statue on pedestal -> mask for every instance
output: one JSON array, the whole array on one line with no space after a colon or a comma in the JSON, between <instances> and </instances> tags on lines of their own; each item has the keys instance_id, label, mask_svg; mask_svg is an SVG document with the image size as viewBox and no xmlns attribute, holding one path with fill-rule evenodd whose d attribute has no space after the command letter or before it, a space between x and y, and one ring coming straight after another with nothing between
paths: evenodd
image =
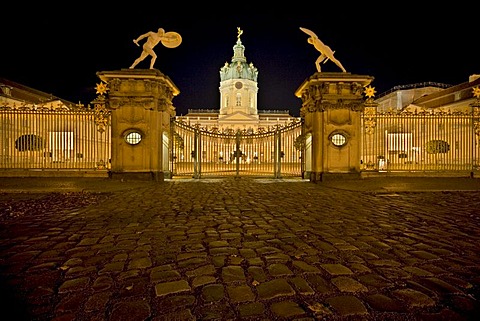
<instances>
[{"instance_id":1,"label":"statue on pedestal","mask_svg":"<svg viewBox=\"0 0 480 321\"><path fill-rule=\"evenodd\" d=\"M142 39L147 38L145 42L142 47L143 49L140 55L133 63L129 68L132 69L139 63L144 60L147 56L151 55L150 69L153 69L154 64L156 60L157 56L153 49L160 41L166 48L174 48L180 45L182 41L181 35L173 31L167 32L162 28L159 28L157 32L151 31L141 35L132 41L138 46L141 46L137 43Z\"/></svg>"},{"instance_id":2,"label":"statue on pedestal","mask_svg":"<svg viewBox=\"0 0 480 321\"><path fill-rule=\"evenodd\" d=\"M321 71L320 63L325 63L329 60L333 61L344 73L346 70L340 62L339 60L334 57L334 51L330 47L326 45L319 39L315 33L308 29L300 27L301 30L310 36L308 39L308 43L313 45L321 54L315 62L316 66L318 72L322 72Z\"/></svg>"}]
</instances>

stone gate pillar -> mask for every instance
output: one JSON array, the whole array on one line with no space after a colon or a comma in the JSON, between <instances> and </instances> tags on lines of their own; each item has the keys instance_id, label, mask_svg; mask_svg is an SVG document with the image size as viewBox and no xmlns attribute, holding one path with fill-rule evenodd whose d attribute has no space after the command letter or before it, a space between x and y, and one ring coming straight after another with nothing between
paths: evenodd
<instances>
[{"instance_id":1,"label":"stone gate pillar","mask_svg":"<svg viewBox=\"0 0 480 321\"><path fill-rule=\"evenodd\" d=\"M156 69L122 69L115 71L108 71L98 72L97 76L108 85L108 93L105 103L107 108L111 110L112 147L111 154L111 172L112 178L126 178L162 181L169 176L168 151L170 132L170 119L175 116L175 110L172 104L173 97L179 94L179 90L169 78Z\"/></svg>"},{"instance_id":2,"label":"stone gate pillar","mask_svg":"<svg viewBox=\"0 0 480 321\"><path fill-rule=\"evenodd\" d=\"M369 85L374 77L362 75L354 75L350 73L324 72L317 72L304 81L294 94L302 99L301 116L305 122L305 135L308 141L307 146L310 146L306 153L311 153L305 158L310 160L310 164L306 164L307 170L306 176L313 182L324 180L328 177L337 176L347 177L358 176L360 172L361 142L361 114L364 108L364 99L362 95L364 91L364 87Z\"/></svg>"}]
</instances>

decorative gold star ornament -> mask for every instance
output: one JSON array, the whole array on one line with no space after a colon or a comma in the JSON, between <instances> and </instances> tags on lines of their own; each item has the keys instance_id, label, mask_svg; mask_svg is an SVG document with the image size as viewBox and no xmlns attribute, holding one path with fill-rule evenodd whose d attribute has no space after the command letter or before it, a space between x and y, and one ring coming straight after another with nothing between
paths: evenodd
<instances>
[{"instance_id":1,"label":"decorative gold star ornament","mask_svg":"<svg viewBox=\"0 0 480 321\"><path fill-rule=\"evenodd\" d=\"M480 98L480 89L477 85L477 87L475 87L472 89L473 95L476 98Z\"/></svg>"},{"instance_id":2,"label":"decorative gold star ornament","mask_svg":"<svg viewBox=\"0 0 480 321\"><path fill-rule=\"evenodd\" d=\"M96 94L103 95L108 91L108 87L106 83L100 82L102 83L96 84Z\"/></svg>"},{"instance_id":3,"label":"decorative gold star ornament","mask_svg":"<svg viewBox=\"0 0 480 321\"><path fill-rule=\"evenodd\" d=\"M374 87L368 86L369 87L365 87L365 91L364 92L367 97L370 98L374 97L376 92Z\"/></svg>"}]
</instances>

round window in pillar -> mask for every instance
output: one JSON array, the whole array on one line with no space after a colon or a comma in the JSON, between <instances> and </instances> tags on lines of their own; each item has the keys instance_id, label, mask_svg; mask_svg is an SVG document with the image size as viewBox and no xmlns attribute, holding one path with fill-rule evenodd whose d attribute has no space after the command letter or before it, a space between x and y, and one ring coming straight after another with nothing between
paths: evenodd
<instances>
[{"instance_id":1,"label":"round window in pillar","mask_svg":"<svg viewBox=\"0 0 480 321\"><path fill-rule=\"evenodd\" d=\"M132 145L136 145L140 143L142 139L143 135L142 134L139 130L131 129L133 130L129 130L124 133L124 139L128 144Z\"/></svg>"},{"instance_id":2,"label":"round window in pillar","mask_svg":"<svg viewBox=\"0 0 480 321\"><path fill-rule=\"evenodd\" d=\"M330 134L329 139L334 146L338 147L342 147L346 145L348 141L348 135L344 132L337 131Z\"/></svg>"}]
</instances>

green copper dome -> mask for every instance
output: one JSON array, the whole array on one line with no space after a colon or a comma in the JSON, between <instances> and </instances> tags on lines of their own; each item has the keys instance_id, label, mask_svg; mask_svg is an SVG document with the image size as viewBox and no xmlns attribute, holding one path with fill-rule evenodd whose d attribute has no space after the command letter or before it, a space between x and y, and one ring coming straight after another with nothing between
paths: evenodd
<instances>
[{"instance_id":1,"label":"green copper dome","mask_svg":"<svg viewBox=\"0 0 480 321\"><path fill-rule=\"evenodd\" d=\"M226 62L224 66L220 70L220 77L221 81L233 79L244 79L251 80L256 82L258 75L258 71L256 67L254 67L253 63L247 63L244 54L245 48L240 39L240 35L244 32L239 29L239 32L235 46L233 48L234 54L230 63Z\"/></svg>"}]
</instances>

